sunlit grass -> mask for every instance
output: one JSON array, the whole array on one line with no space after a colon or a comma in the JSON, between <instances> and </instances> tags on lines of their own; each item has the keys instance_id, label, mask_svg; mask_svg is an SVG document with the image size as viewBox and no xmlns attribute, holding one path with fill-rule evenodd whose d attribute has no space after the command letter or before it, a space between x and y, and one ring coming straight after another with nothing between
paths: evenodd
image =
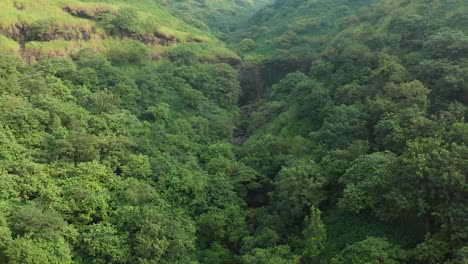
<instances>
[{"instance_id":1,"label":"sunlit grass","mask_svg":"<svg viewBox=\"0 0 468 264\"><path fill-rule=\"evenodd\" d=\"M128 7L136 10L142 34L155 35L160 38L167 39L178 45L182 44L191 46L200 60L212 61L220 59L237 57L235 53L229 50L218 40L205 31L196 28L171 15L168 11L156 4L151 0L137 0L133 1L117 0L87 0L83 1L71 0L3 0L0 9L0 27L7 31L18 31L15 27L29 26L46 21L57 30L77 36L81 36L81 32L87 32L89 39L74 38L71 40L57 39L49 41L30 41L25 43L23 53L26 57L55 56L68 56L82 49L90 49L98 53L106 53L112 48L119 47L122 36L113 36L106 33L104 29L95 20L77 17L68 13L64 8L70 9L77 13L84 13L94 15L105 10L117 14L121 8ZM0 52L21 53L21 48L18 42L0 35ZM148 46L149 58L155 60L169 54L172 47L156 44Z\"/></svg>"},{"instance_id":2,"label":"sunlit grass","mask_svg":"<svg viewBox=\"0 0 468 264\"><path fill-rule=\"evenodd\" d=\"M83 5L82 3L72 0L68 1L50 0L37 0L33 1L25 0L2 0L2 7L0 10L0 24L4 27L17 23L21 23L30 24L36 21L43 20L52 20L58 24L65 23L72 25L90 26L91 21L77 18L65 12L62 8L65 2L68 5Z\"/></svg>"},{"instance_id":3,"label":"sunlit grass","mask_svg":"<svg viewBox=\"0 0 468 264\"><path fill-rule=\"evenodd\" d=\"M0 52L18 53L20 50L20 46L17 42L2 35L0 35Z\"/></svg>"}]
</instances>

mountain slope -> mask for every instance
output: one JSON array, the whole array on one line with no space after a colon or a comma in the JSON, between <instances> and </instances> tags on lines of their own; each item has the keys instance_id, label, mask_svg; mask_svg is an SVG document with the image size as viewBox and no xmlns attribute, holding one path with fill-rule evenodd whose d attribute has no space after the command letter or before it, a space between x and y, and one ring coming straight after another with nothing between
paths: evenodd
<instances>
[{"instance_id":1,"label":"mountain slope","mask_svg":"<svg viewBox=\"0 0 468 264\"><path fill-rule=\"evenodd\" d=\"M238 109L236 103L240 90L236 71L227 63L238 64L238 57L209 33L191 26L151 1L4 1L0 14L1 33L0 42L0 263L212 263L234 261L242 238L248 231L244 216L245 204L238 194L243 188L235 174L247 168L235 160L232 144L232 120Z\"/></svg>"},{"instance_id":2,"label":"mountain slope","mask_svg":"<svg viewBox=\"0 0 468 264\"><path fill-rule=\"evenodd\" d=\"M81 49L88 48L100 53L106 53L131 49L138 49L142 57L159 58L175 44L186 44L196 50L205 50L205 59L216 60L218 55L221 59L235 58L236 55L224 48L222 44L205 31L196 28L175 17L163 8L150 1L134 1L130 4L123 1L89 1L85 2L73 1L42 0L33 2L27 1L7 1L1 11L2 18L0 31L2 35L0 49L4 51L20 53L29 60L45 55L69 55Z\"/></svg>"},{"instance_id":3,"label":"mountain slope","mask_svg":"<svg viewBox=\"0 0 468 264\"><path fill-rule=\"evenodd\" d=\"M253 18L249 32L254 42L245 50L245 39L238 46L246 65L244 75L244 105L237 132L245 139L239 151L239 160L261 175L254 181L260 186L252 191L247 202L255 213L249 221L257 223L254 233L276 239L273 245L262 239L250 250L250 256L274 256L293 263L294 256L301 258L302 263L372 263L377 259L384 263L463 263L466 259L466 232L464 216L468 211L462 199L468 192L466 185L466 163L462 157L467 156L468 80L467 1L382 1L359 1L279 1L258 13L267 13L265 20L261 15ZM281 247L288 245L293 255L281 254ZM318 24L306 23L301 27L299 22L306 18Z\"/></svg>"},{"instance_id":4,"label":"mountain slope","mask_svg":"<svg viewBox=\"0 0 468 264\"><path fill-rule=\"evenodd\" d=\"M185 0L181 1L161 1L162 4L171 10L180 17L184 19L188 22L210 31L222 39L230 39L232 32L238 28L243 26L247 21L258 9L267 4L270 0L244 1L221 0L213 1L214 0L206 1ZM205 25L196 22L201 20Z\"/></svg>"},{"instance_id":5,"label":"mountain slope","mask_svg":"<svg viewBox=\"0 0 468 264\"><path fill-rule=\"evenodd\" d=\"M376 1L369 0L351 1L344 0L340 1L311 1L277 1L265 7L258 10L249 21L248 30L241 30L237 35L238 39L250 38L254 40L257 47L246 51L246 59L259 60L272 58L281 59L292 59L291 56L305 56L310 57L319 54L322 48L340 31L350 26L350 21L356 17L355 10L369 5Z\"/></svg>"}]
</instances>

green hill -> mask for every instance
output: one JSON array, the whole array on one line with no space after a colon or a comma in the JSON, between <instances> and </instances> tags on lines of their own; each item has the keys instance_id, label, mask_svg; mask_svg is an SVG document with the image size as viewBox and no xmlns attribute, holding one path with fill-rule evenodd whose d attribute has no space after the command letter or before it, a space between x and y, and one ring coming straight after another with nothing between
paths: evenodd
<instances>
[{"instance_id":1,"label":"green hill","mask_svg":"<svg viewBox=\"0 0 468 264\"><path fill-rule=\"evenodd\" d=\"M207 31L201 30L183 21L172 15L166 10L153 2L141 0L128 3L124 1L71 1L48 0L34 1L15 1L11 0L2 4L0 27L1 37L0 50L7 52L20 53L29 61L42 56L57 56L70 55L79 50L87 48L91 49L95 52L107 54L127 50L138 49L141 57L147 57L151 59L158 59L171 51L174 46L185 45L196 51L200 59L209 60L236 58L235 54L224 48L222 43L210 35Z\"/></svg>"}]
</instances>

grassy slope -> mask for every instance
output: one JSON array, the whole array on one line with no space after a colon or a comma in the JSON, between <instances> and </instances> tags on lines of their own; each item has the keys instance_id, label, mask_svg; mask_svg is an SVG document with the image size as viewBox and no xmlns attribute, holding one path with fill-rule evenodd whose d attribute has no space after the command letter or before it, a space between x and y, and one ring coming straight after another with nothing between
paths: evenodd
<instances>
[{"instance_id":1,"label":"grassy slope","mask_svg":"<svg viewBox=\"0 0 468 264\"><path fill-rule=\"evenodd\" d=\"M178 44L185 44L191 47L204 60L216 60L220 58L236 58L235 54L226 49L222 43L205 31L197 28L175 17L162 7L149 0L125 1L118 0L106 1L46 0L31 1L5 0L0 11L0 27L3 34L0 38L0 52L20 52L19 41L11 39L18 29L15 25L28 26L47 22L56 27L58 32L64 32L80 36L80 32L87 32L89 39L76 37L71 40L59 37L48 41L30 41L26 42L22 51L23 56L34 57L46 55L69 55L83 48L90 48L97 52L104 53L120 45L121 36L110 36L96 21L73 16L63 10L64 6L79 10L85 10L93 12L97 10L106 10L117 14L121 8L130 7L137 10L138 18L143 26L142 31L151 35L154 31L164 35L175 36ZM161 45L147 45L151 57L156 58L161 57L167 50L174 49Z\"/></svg>"}]
</instances>

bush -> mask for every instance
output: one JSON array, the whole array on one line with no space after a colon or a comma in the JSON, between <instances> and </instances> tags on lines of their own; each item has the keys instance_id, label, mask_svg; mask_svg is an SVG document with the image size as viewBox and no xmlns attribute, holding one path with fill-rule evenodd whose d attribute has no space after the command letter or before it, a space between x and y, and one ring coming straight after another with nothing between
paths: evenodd
<instances>
[{"instance_id":1,"label":"bush","mask_svg":"<svg viewBox=\"0 0 468 264\"><path fill-rule=\"evenodd\" d=\"M108 33L113 35L124 34L134 34L141 33L142 29L142 26L138 18L138 14L134 9L130 8L122 8L117 15L109 12L103 12L97 15L96 17L100 24Z\"/></svg>"},{"instance_id":2,"label":"bush","mask_svg":"<svg viewBox=\"0 0 468 264\"><path fill-rule=\"evenodd\" d=\"M113 64L127 64L125 63L134 64L141 64L148 59L148 55L149 53L148 49L144 44L137 41L131 40L125 40L118 43L114 46L108 51L108 55L110 59Z\"/></svg>"}]
</instances>

